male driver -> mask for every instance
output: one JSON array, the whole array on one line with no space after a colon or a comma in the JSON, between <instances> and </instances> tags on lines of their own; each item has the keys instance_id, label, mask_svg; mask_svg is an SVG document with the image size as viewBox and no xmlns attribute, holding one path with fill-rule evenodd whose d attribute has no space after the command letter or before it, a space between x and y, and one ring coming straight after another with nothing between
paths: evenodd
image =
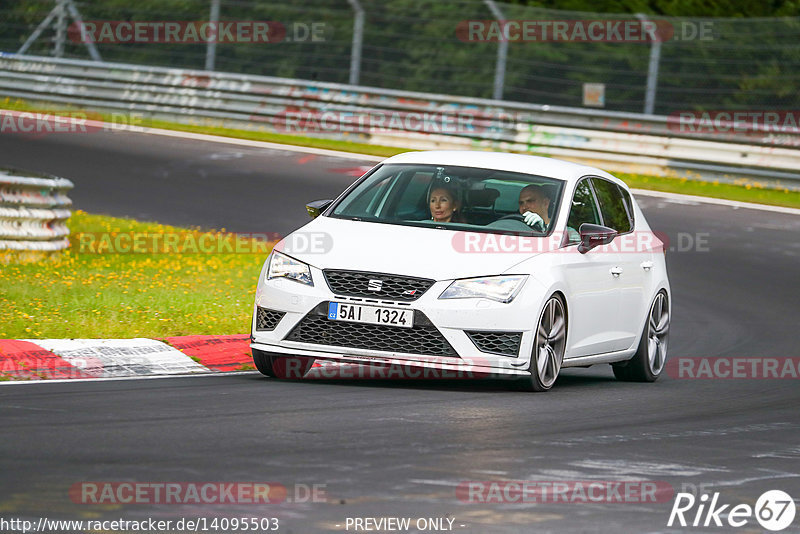
<instances>
[{"instance_id":1,"label":"male driver","mask_svg":"<svg viewBox=\"0 0 800 534\"><path fill-rule=\"evenodd\" d=\"M548 190L543 186L531 184L522 189L519 196L519 213L523 216L525 223L535 229L544 231L547 226L550 222L549 210L551 201L551 196Z\"/></svg>"}]
</instances>

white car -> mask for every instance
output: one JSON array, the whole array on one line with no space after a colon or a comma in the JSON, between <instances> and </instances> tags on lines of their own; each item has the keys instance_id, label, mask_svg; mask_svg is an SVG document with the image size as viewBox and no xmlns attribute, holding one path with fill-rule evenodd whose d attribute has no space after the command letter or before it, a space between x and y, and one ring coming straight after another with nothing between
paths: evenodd
<instances>
[{"instance_id":1,"label":"white car","mask_svg":"<svg viewBox=\"0 0 800 534\"><path fill-rule=\"evenodd\" d=\"M434 151L399 154L375 166L334 200L311 202L307 208L313 220L278 243L264 264L257 286L250 344L256 366L266 376L301 377L315 360L377 366L400 365L415 369L467 370L477 376L510 377L530 391L550 390L562 368L611 363L617 379L650 382L658 379L666 360L671 303L664 244L653 233L624 182L601 170L565 161L525 155L464 151Z\"/></svg>"}]
</instances>

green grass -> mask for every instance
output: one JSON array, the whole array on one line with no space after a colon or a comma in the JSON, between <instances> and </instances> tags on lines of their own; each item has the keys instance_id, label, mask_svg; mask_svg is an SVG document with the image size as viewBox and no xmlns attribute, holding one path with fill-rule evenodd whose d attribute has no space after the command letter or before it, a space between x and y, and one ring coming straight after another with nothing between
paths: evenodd
<instances>
[{"instance_id":1,"label":"green grass","mask_svg":"<svg viewBox=\"0 0 800 534\"><path fill-rule=\"evenodd\" d=\"M733 200L745 202L757 203L796 208L800 208L800 192L786 189L772 189L764 187L757 183L741 185L716 182L711 183L697 180L671 178L619 173L611 173L628 183L630 187L635 188Z\"/></svg>"},{"instance_id":2,"label":"green grass","mask_svg":"<svg viewBox=\"0 0 800 534\"><path fill-rule=\"evenodd\" d=\"M240 246L239 251L258 249L258 253L208 253L175 254L151 253L102 254L80 253L78 245L82 232L103 232L174 233L199 239L208 232L112 217L92 215L77 211L68 222L75 243L69 250L36 262L3 264L0 255L0 308L4 312L0 327L0 338L70 338L83 337L106 338L155 337L196 334L233 334L249 332L255 288L261 265L272 243L256 247ZM240 239L240 245L249 243Z\"/></svg>"},{"instance_id":3,"label":"green grass","mask_svg":"<svg viewBox=\"0 0 800 534\"><path fill-rule=\"evenodd\" d=\"M612 173L624 180L632 187L637 188L773 205L800 208L800 191L767 188L757 181L739 184L718 183L682 178L660 177L635 174ZM386 157L411 150L402 148L381 146L338 140L298 136L262 131L238 130L203 124L185 124L145 119L141 126L245 139L270 142ZM0 108L14 110L55 112L80 109L64 105L58 109L7 98L0 102ZM108 121L111 117L111 113L100 113L96 115Z\"/></svg>"}]
</instances>

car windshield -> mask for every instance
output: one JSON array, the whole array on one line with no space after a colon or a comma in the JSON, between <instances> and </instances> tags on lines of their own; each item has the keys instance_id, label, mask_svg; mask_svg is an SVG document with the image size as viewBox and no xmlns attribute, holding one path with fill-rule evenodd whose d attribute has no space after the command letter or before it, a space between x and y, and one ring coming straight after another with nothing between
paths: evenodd
<instances>
[{"instance_id":1,"label":"car windshield","mask_svg":"<svg viewBox=\"0 0 800 534\"><path fill-rule=\"evenodd\" d=\"M333 208L329 215L333 217L393 224L480 232L546 235L552 230L556 210L560 203L564 181L530 174L470 167L411 164L386 164L376 169L353 188Z\"/></svg>"}]
</instances>

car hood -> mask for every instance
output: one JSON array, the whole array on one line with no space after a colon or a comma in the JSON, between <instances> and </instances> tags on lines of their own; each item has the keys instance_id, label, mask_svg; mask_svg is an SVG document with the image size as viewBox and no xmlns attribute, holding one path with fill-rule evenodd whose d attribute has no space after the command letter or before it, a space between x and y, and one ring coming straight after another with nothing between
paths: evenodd
<instances>
[{"instance_id":1,"label":"car hood","mask_svg":"<svg viewBox=\"0 0 800 534\"><path fill-rule=\"evenodd\" d=\"M530 251L490 252L477 251L472 246L467 252L464 245L465 236L483 240L502 238L499 234L477 234L430 228L414 227L340 219L321 216L288 236L276 245L275 249L320 269L342 269L399 274L441 280L489 275L502 274L521 262L536 255Z\"/></svg>"}]
</instances>

